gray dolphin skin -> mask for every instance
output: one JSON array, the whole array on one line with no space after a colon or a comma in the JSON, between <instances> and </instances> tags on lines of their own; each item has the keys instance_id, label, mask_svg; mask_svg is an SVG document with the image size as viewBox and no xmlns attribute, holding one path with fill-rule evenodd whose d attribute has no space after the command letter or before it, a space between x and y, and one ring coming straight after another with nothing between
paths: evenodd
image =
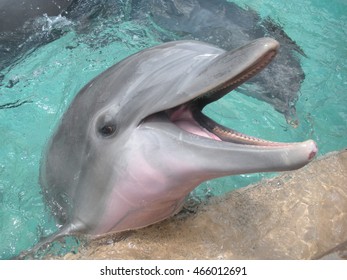
<instances>
[{"instance_id":1,"label":"gray dolphin skin","mask_svg":"<svg viewBox=\"0 0 347 280\"><path fill-rule=\"evenodd\" d=\"M268 64L278 51L279 43L271 38L261 38L233 51L226 51L211 45L195 41L176 41L163 44L138 52L113 66L89 82L77 95L66 112L49 142L41 163L40 180L45 198L60 227L60 231L38 244L35 249L64 235L87 234L98 236L110 232L120 232L145 227L165 219L179 212L188 194L203 181L223 176L245 173L292 170L302 167L312 160L318 150L313 140L295 143L281 143L268 141L243 134L218 124L201 112L204 107L222 97L256 74Z\"/></svg>"}]
</instances>

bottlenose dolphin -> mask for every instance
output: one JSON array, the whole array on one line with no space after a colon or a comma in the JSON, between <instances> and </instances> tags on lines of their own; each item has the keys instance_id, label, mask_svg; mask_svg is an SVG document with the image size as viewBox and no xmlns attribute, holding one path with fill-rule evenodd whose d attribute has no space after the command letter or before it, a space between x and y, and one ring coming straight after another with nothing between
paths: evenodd
<instances>
[{"instance_id":1,"label":"bottlenose dolphin","mask_svg":"<svg viewBox=\"0 0 347 280\"><path fill-rule=\"evenodd\" d=\"M315 156L317 149L314 140L297 143L286 143L272 142L249 136L220 125L202 113L204 107L220 98L243 83L264 68L276 54L279 46L278 42L269 38L261 38L233 51L226 51L211 45L195 41L176 41L163 44L138 52L113 66L89 82L77 95L66 112L49 142L41 163L40 180L45 198L60 227L60 231L38 244L35 249L65 235L79 234L102 235L109 232L120 232L144 227L168 218L180 211L187 195L202 182L211 178L244 173L292 170L304 166Z\"/></svg>"},{"instance_id":2,"label":"bottlenose dolphin","mask_svg":"<svg viewBox=\"0 0 347 280\"><path fill-rule=\"evenodd\" d=\"M287 35L281 26L268 17L263 19L258 13L250 8L242 8L234 3L223 0L137 0L132 3L137 8L133 8L133 17L144 21L147 26L155 28L163 40L193 39L210 43L226 50L231 50L239 47L255 39L263 37L270 37L275 39L282 45L279 53L269 67L240 87L238 91L271 104L274 108L285 116L288 123L296 127L299 123L296 113L295 105L297 100L301 85L305 75L300 64L300 55L305 55L301 48Z\"/></svg>"}]
</instances>

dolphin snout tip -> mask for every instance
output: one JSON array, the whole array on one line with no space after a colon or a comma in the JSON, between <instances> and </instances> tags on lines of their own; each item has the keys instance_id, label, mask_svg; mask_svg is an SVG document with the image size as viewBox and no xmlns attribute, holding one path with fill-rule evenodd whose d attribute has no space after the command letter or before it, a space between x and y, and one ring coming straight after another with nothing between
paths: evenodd
<instances>
[{"instance_id":1,"label":"dolphin snout tip","mask_svg":"<svg viewBox=\"0 0 347 280\"><path fill-rule=\"evenodd\" d=\"M316 155L318 151L318 148L316 142L312 140L308 140L307 143L308 148L309 146L310 151L308 155L308 160L311 161Z\"/></svg>"},{"instance_id":2,"label":"dolphin snout tip","mask_svg":"<svg viewBox=\"0 0 347 280\"><path fill-rule=\"evenodd\" d=\"M259 40L262 44L265 49L277 51L278 50L280 45L278 41L272 38L266 37L260 39Z\"/></svg>"}]
</instances>

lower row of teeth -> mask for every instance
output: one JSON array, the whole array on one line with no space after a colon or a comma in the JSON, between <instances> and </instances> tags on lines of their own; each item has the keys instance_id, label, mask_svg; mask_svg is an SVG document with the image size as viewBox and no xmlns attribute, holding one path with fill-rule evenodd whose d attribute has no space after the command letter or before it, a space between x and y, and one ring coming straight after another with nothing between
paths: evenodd
<instances>
[{"instance_id":1,"label":"lower row of teeth","mask_svg":"<svg viewBox=\"0 0 347 280\"><path fill-rule=\"evenodd\" d=\"M273 142L264 140L254 137L249 136L238 132L225 130L219 127L217 127L213 129L213 131L217 136L222 134L227 135L232 138L246 141L262 143L271 143Z\"/></svg>"}]
</instances>

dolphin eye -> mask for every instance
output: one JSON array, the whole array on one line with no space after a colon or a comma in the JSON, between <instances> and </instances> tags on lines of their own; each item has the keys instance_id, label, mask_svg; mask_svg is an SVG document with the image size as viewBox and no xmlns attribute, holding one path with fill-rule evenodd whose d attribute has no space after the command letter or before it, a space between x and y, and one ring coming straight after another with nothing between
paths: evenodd
<instances>
[{"instance_id":1,"label":"dolphin eye","mask_svg":"<svg viewBox=\"0 0 347 280\"><path fill-rule=\"evenodd\" d=\"M96 122L96 133L100 136L98 137L106 138L114 136L116 134L118 126L117 127L117 122L116 115L112 111L110 112L106 112L102 114L100 114Z\"/></svg>"},{"instance_id":2,"label":"dolphin eye","mask_svg":"<svg viewBox=\"0 0 347 280\"><path fill-rule=\"evenodd\" d=\"M103 126L99 129L99 133L104 137L109 137L115 134L116 130L116 126L112 124L107 124Z\"/></svg>"}]
</instances>

